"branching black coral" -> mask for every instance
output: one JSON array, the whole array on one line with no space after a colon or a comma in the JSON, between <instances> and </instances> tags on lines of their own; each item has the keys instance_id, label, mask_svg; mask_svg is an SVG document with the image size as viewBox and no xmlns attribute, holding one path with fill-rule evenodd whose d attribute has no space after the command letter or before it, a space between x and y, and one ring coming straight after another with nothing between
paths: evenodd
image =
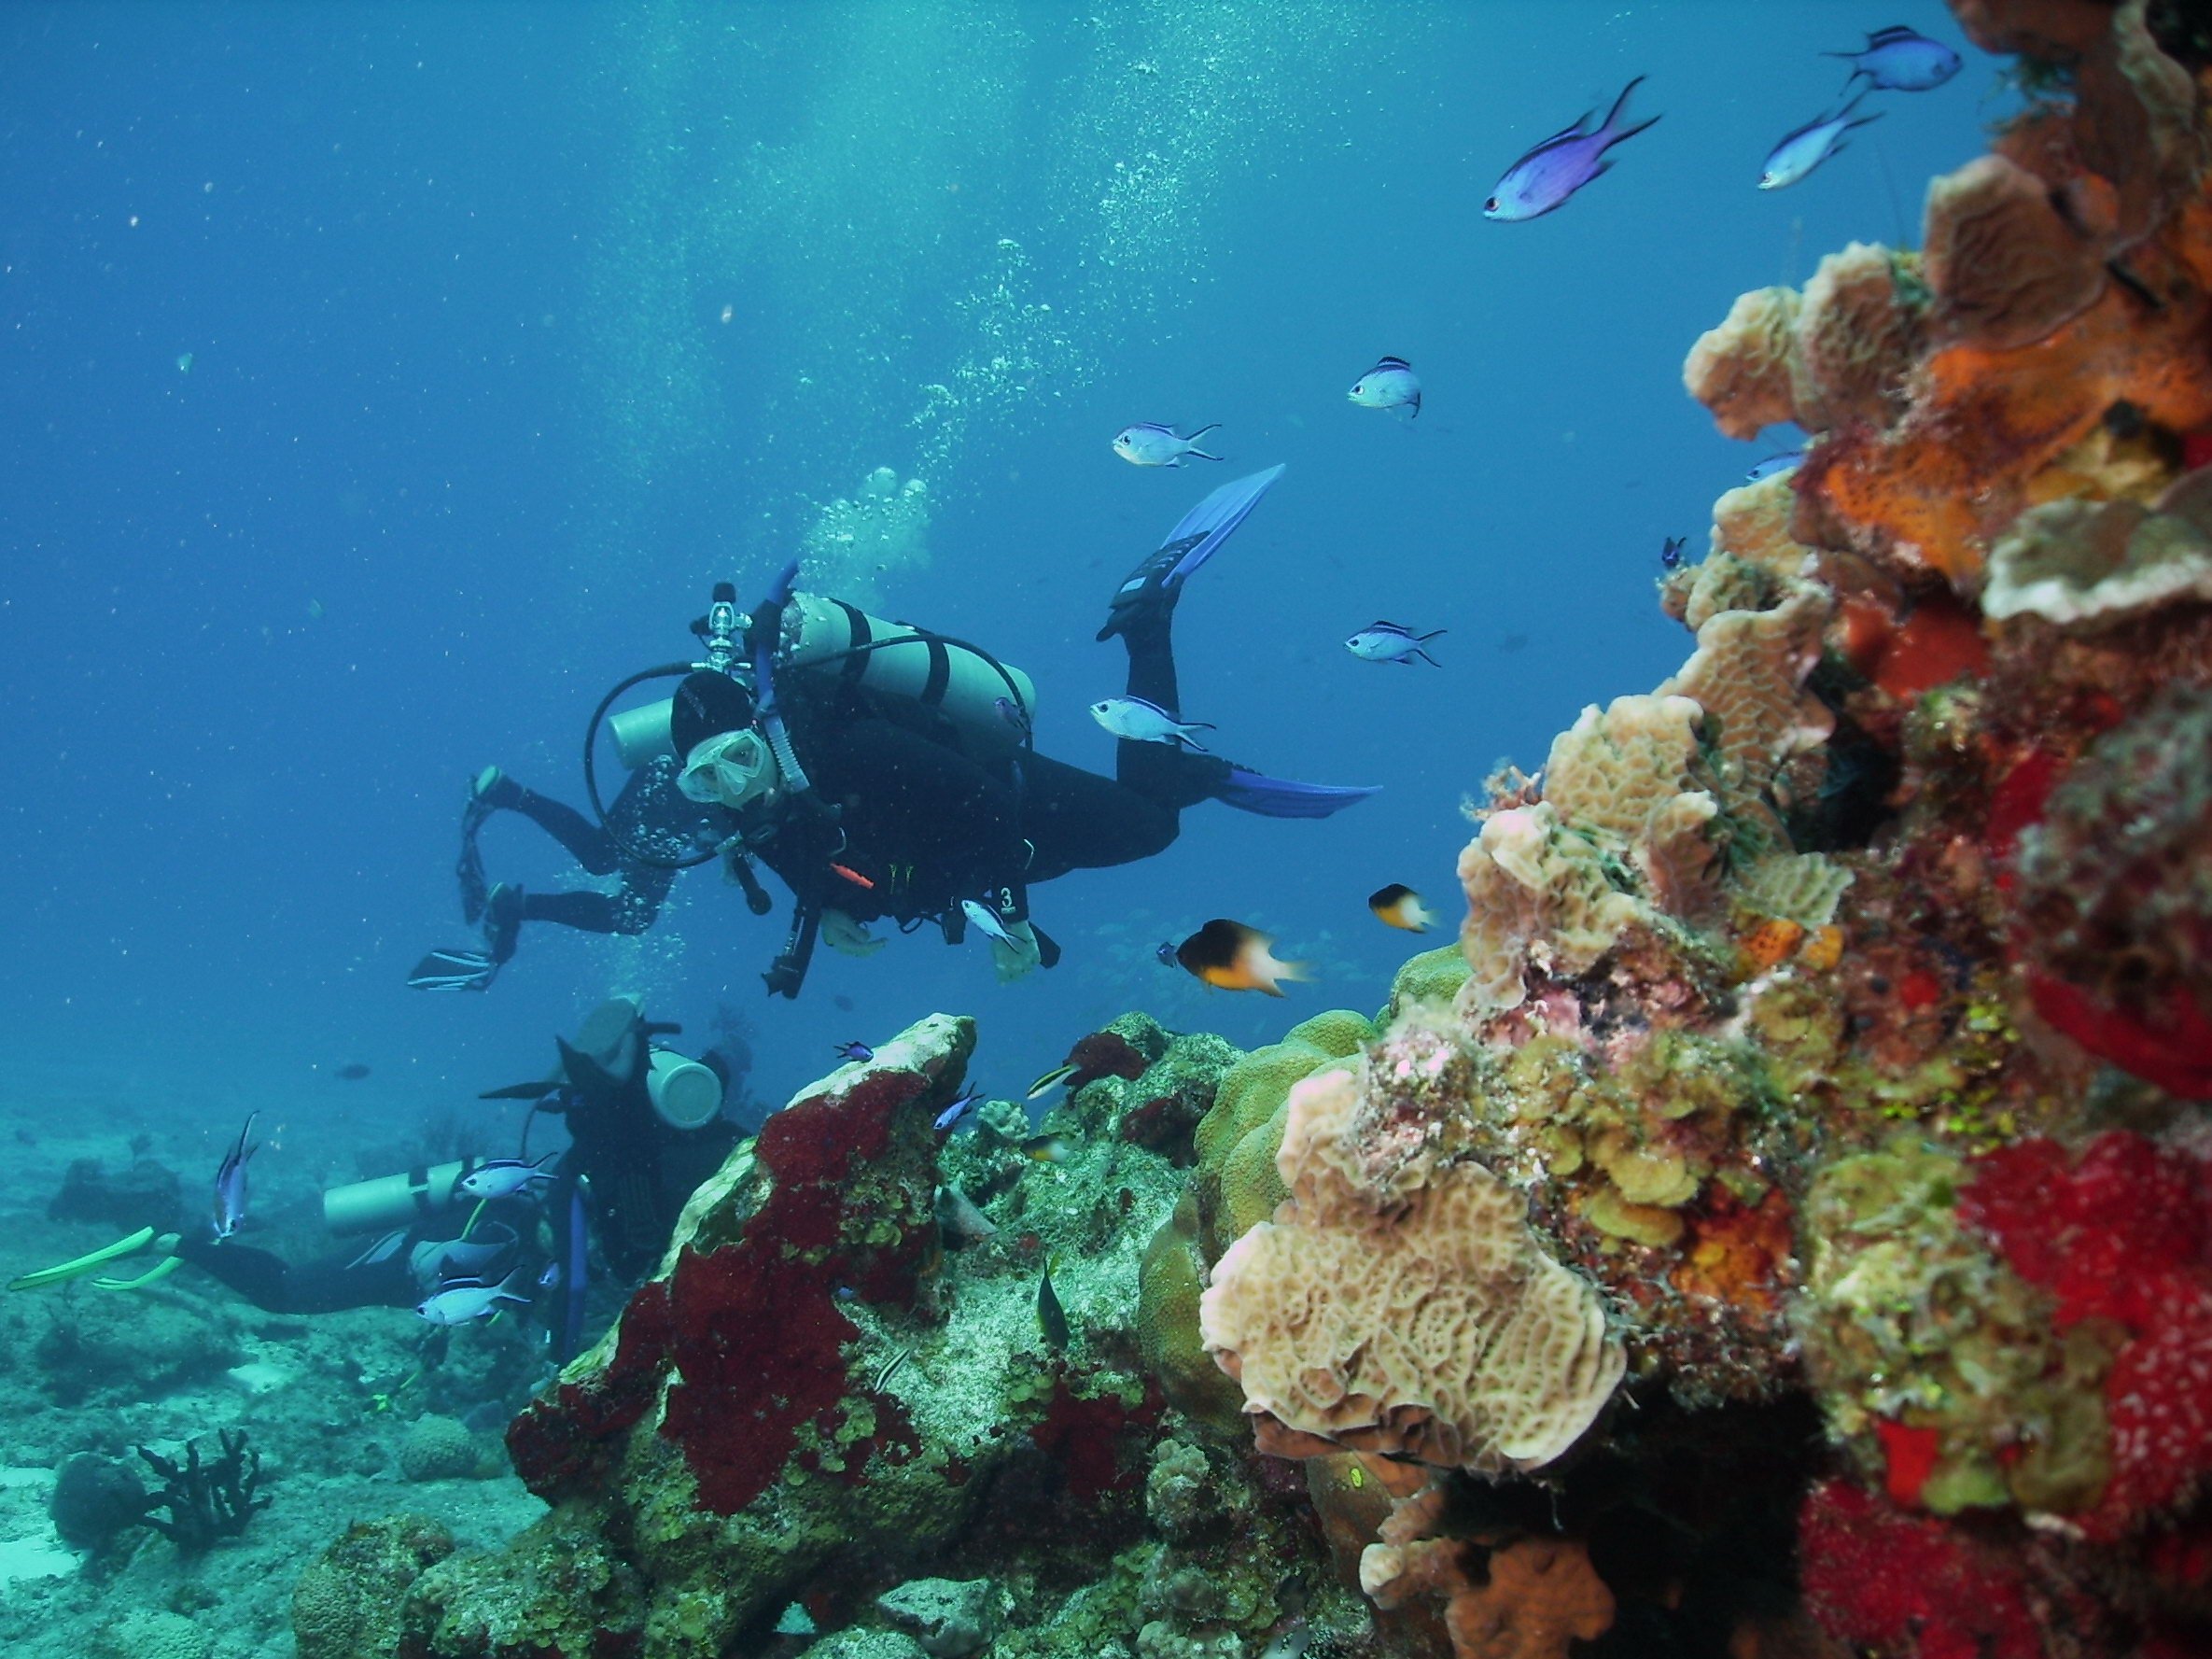
<instances>
[{"instance_id":1,"label":"branching black coral","mask_svg":"<svg viewBox=\"0 0 2212 1659\"><path fill-rule=\"evenodd\" d=\"M217 1431L223 1455L203 1466L196 1441L187 1441L185 1462L181 1464L140 1445L137 1454L165 1483L161 1491L149 1497L142 1521L169 1538L183 1553L198 1553L220 1539L242 1535L253 1513L267 1507L271 1499L255 1494L259 1479L259 1454L247 1450L245 1431ZM166 1521L152 1511L166 1508Z\"/></svg>"}]
</instances>

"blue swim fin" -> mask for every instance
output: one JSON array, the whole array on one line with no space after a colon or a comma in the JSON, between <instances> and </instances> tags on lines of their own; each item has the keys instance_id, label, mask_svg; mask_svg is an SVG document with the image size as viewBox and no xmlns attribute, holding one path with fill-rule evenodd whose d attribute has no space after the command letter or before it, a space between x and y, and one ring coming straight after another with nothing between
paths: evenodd
<instances>
[{"instance_id":1,"label":"blue swim fin","mask_svg":"<svg viewBox=\"0 0 2212 1659\"><path fill-rule=\"evenodd\" d=\"M1171 604L1183 583L1212 555L1287 469L1282 464L1225 485L1209 495L1178 523L1162 545L1134 570L1110 601L1110 616L1096 637L1101 641L1124 631L1140 615Z\"/></svg>"},{"instance_id":2,"label":"blue swim fin","mask_svg":"<svg viewBox=\"0 0 2212 1659\"><path fill-rule=\"evenodd\" d=\"M1379 793L1380 786L1331 786L1275 779L1232 765L1225 779L1212 789L1210 796L1239 810L1275 818L1323 818Z\"/></svg>"}]
</instances>

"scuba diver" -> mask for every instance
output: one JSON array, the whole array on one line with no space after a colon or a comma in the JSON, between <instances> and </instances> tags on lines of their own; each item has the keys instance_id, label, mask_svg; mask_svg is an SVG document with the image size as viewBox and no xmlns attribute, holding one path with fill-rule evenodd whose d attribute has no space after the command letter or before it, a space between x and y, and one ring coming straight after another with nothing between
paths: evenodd
<instances>
[{"instance_id":1,"label":"scuba diver","mask_svg":"<svg viewBox=\"0 0 2212 1659\"><path fill-rule=\"evenodd\" d=\"M483 989L511 952L521 919L581 924L650 915L667 889L644 877L721 858L757 915L772 907L753 866L765 864L794 895L788 940L763 977L771 994L796 997L819 936L853 955L879 949L866 924L886 920L906 933L932 920L958 945L971 924L988 937L1002 979L1057 962L1059 947L1029 920L1029 887L1072 870L1122 865L1158 854L1177 837L1182 810L1207 799L1270 817L1323 817L1377 792L1272 779L1175 742L1123 738L1112 780L1037 753L1030 739L1036 696L1029 677L970 642L869 616L838 599L793 592L794 562L749 618L726 583L693 630L707 646L705 662L670 664L629 676L604 697L586 729L585 786L625 881L588 920L545 907L540 897L496 887L485 897L486 949L434 951L409 979L423 989ZM1281 465L1220 487L1192 510L1115 591L1099 640L1121 636L1129 659L1125 696L1178 719L1179 695L1169 626L1182 589L1283 473ZM525 810L584 859L592 824L492 772L469 804ZM604 722L633 775L612 811L600 808L594 752ZM674 696L607 717L617 697L651 678L681 678ZM464 845L464 910L469 907L469 852Z\"/></svg>"},{"instance_id":2,"label":"scuba diver","mask_svg":"<svg viewBox=\"0 0 2212 1659\"><path fill-rule=\"evenodd\" d=\"M459 1159L328 1189L320 1199L323 1226L331 1235L371 1235L367 1245L301 1261L236 1240L245 1192L238 1173L250 1154L244 1134L216 1180L215 1226L197 1236L146 1228L82 1258L17 1278L9 1290L31 1289L85 1276L150 1247L161 1258L134 1277L93 1276L95 1289L147 1288L185 1265L199 1268L267 1312L301 1315L375 1306L412 1308L433 1327L463 1323L505 1305L528 1305L552 1336L555 1359L565 1362L581 1345L593 1243L615 1279L633 1282L656 1265L693 1189L720 1167L741 1135L721 1112L730 1079L712 1053L697 1061L655 1043L680 1028L645 1019L637 1001L617 997L589 1015L573 1044L555 1037L559 1063L547 1079L489 1090L481 1099L531 1101L517 1159ZM540 1112L565 1118L570 1146L532 1164L528 1153L529 1128Z\"/></svg>"}]
</instances>

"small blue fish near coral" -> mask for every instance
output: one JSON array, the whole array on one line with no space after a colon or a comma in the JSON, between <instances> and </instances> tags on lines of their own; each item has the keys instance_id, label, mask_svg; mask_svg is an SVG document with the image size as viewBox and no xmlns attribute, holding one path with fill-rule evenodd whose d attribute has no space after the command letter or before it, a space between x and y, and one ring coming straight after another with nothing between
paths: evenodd
<instances>
[{"instance_id":1,"label":"small blue fish near coral","mask_svg":"<svg viewBox=\"0 0 2212 1659\"><path fill-rule=\"evenodd\" d=\"M486 1285L479 1281L459 1279L445 1282L414 1308L416 1315L429 1323L443 1326L459 1326L497 1312L499 1302L527 1305L530 1299L511 1290L515 1275L511 1274L496 1285Z\"/></svg>"},{"instance_id":2,"label":"small blue fish near coral","mask_svg":"<svg viewBox=\"0 0 2212 1659\"><path fill-rule=\"evenodd\" d=\"M463 1176L455 1185L455 1189L466 1197L480 1201L493 1201L511 1197L526 1189L532 1181L555 1179L553 1172L541 1167L556 1157L558 1153L550 1153L534 1162L507 1159L487 1160Z\"/></svg>"},{"instance_id":3,"label":"small blue fish near coral","mask_svg":"<svg viewBox=\"0 0 2212 1659\"><path fill-rule=\"evenodd\" d=\"M218 1241L231 1237L245 1218L248 1202L247 1165L259 1145L248 1146L248 1136L259 1113L250 1113L232 1148L220 1162L213 1197L214 1236Z\"/></svg>"},{"instance_id":4,"label":"small blue fish near coral","mask_svg":"<svg viewBox=\"0 0 2212 1659\"><path fill-rule=\"evenodd\" d=\"M1863 75L1876 91L1924 91L1942 86L1956 75L1962 63L1958 52L1901 24L1869 33L1866 48L1856 52L1826 52L1820 55L1850 61L1855 65L1845 86Z\"/></svg>"},{"instance_id":5,"label":"small blue fish near coral","mask_svg":"<svg viewBox=\"0 0 2212 1659\"><path fill-rule=\"evenodd\" d=\"M873 1061L875 1052L871 1047L861 1041L855 1040L833 1045L833 1052L847 1062L858 1063L866 1063Z\"/></svg>"},{"instance_id":6,"label":"small blue fish near coral","mask_svg":"<svg viewBox=\"0 0 2212 1659\"><path fill-rule=\"evenodd\" d=\"M940 1132L949 1132L982 1103L985 1097L980 1090L971 1086L957 1097L933 1118L933 1128Z\"/></svg>"},{"instance_id":7,"label":"small blue fish near coral","mask_svg":"<svg viewBox=\"0 0 2212 1659\"><path fill-rule=\"evenodd\" d=\"M1182 722L1159 706L1142 698L1124 696L1104 699L1090 706L1089 712L1100 726L1121 739L1166 744L1203 753L1208 752L1190 735L1196 731L1215 729L1209 722Z\"/></svg>"},{"instance_id":8,"label":"small blue fish near coral","mask_svg":"<svg viewBox=\"0 0 2212 1659\"><path fill-rule=\"evenodd\" d=\"M1220 462L1225 457L1204 450L1197 442L1208 432L1219 429L1220 423L1211 423L1188 434L1179 433L1174 428L1157 423L1137 423L1124 429L1113 441L1113 451L1132 464L1142 467L1180 468L1186 456Z\"/></svg>"},{"instance_id":9,"label":"small blue fish near coral","mask_svg":"<svg viewBox=\"0 0 2212 1659\"><path fill-rule=\"evenodd\" d=\"M1603 124L1593 132L1584 132L1595 111L1587 112L1574 123L1531 149L1508 169L1483 207L1484 218L1506 223L1530 219L1558 209L1576 191L1612 166L1604 153L1613 146L1644 132L1659 118L1656 116L1626 129L1617 125L1630 95L1645 77L1637 77L1622 91Z\"/></svg>"},{"instance_id":10,"label":"small blue fish near coral","mask_svg":"<svg viewBox=\"0 0 2212 1659\"><path fill-rule=\"evenodd\" d=\"M1800 181L1830 157L1848 148L1844 134L1879 118L1879 114L1855 118L1856 106L1866 94L1863 91L1835 113L1821 118L1787 134L1773 148L1766 161L1757 188L1763 190L1781 190Z\"/></svg>"},{"instance_id":11,"label":"small blue fish near coral","mask_svg":"<svg viewBox=\"0 0 2212 1659\"><path fill-rule=\"evenodd\" d=\"M1665 539L1659 557L1663 568L1669 570L1676 569L1684 563L1687 537L1670 537Z\"/></svg>"},{"instance_id":12,"label":"small blue fish near coral","mask_svg":"<svg viewBox=\"0 0 2212 1659\"><path fill-rule=\"evenodd\" d=\"M1756 483L1792 471L1801 463L1804 455L1801 450L1779 453L1764 458L1753 466L1745 474L1746 482Z\"/></svg>"},{"instance_id":13,"label":"small blue fish near coral","mask_svg":"<svg viewBox=\"0 0 2212 1659\"><path fill-rule=\"evenodd\" d=\"M1379 620L1345 640L1346 649L1363 661L1393 663L1408 666L1416 658L1434 666L1442 666L1423 649L1427 643L1446 631L1441 629L1417 635L1402 625Z\"/></svg>"},{"instance_id":14,"label":"small blue fish near coral","mask_svg":"<svg viewBox=\"0 0 2212 1659\"><path fill-rule=\"evenodd\" d=\"M1417 418L1421 411L1422 395L1421 384L1406 359L1385 355L1361 377L1347 393L1349 401L1363 408L1384 409L1410 406L1411 418Z\"/></svg>"}]
</instances>

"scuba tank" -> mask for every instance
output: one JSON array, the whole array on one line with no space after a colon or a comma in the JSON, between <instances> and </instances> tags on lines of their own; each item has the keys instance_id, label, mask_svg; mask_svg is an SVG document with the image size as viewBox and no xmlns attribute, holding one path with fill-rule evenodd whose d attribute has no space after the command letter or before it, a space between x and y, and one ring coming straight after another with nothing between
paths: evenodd
<instances>
[{"instance_id":1,"label":"scuba tank","mask_svg":"<svg viewBox=\"0 0 2212 1659\"><path fill-rule=\"evenodd\" d=\"M843 601L812 594L794 594L783 609L777 664L818 683L826 680L888 700L907 702L939 712L987 754L1018 747L1036 710L1036 692L1030 677L973 644L907 625L874 617ZM1019 717L1014 719L997 706L1002 698Z\"/></svg>"}]
</instances>

